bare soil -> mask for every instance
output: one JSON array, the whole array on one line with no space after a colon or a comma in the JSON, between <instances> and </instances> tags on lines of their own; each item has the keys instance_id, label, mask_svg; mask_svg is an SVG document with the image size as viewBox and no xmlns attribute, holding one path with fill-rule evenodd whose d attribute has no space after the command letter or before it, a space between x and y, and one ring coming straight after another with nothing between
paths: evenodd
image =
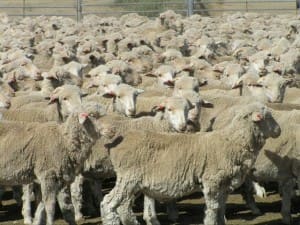
<instances>
[{"instance_id":1,"label":"bare soil","mask_svg":"<svg viewBox=\"0 0 300 225\"><path fill-rule=\"evenodd\" d=\"M227 202L226 216L228 225L276 225L281 224L280 206L281 206L280 196L273 190L268 191L268 197L264 199L256 198L257 203L262 212L262 216L253 216L249 210L245 205L240 194L239 193L231 194ZM177 203L180 214L178 224L183 225L196 225L203 224L204 208L204 200L201 194L197 193L182 200ZM0 212L0 225L23 225L20 207L17 206L14 200L11 200L11 193L6 195L6 200L3 201L3 206ZM299 204L300 198L297 197L293 199L292 209L293 217L293 224L298 224L300 221L300 208ZM157 206L158 217L162 225L167 225L171 224L167 218L165 207L162 204ZM79 222L79 225L101 225L101 217L88 217L84 220ZM142 203L139 198L134 209L141 224L145 224L142 219ZM62 219L59 210L56 215L57 219L54 225L67 225Z\"/></svg>"}]
</instances>

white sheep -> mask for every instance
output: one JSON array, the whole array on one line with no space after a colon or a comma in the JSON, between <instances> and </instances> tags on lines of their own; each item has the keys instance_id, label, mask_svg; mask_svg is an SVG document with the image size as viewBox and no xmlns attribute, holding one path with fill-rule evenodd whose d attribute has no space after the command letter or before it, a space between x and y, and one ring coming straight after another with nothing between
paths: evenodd
<instances>
[{"instance_id":1,"label":"white sheep","mask_svg":"<svg viewBox=\"0 0 300 225\"><path fill-rule=\"evenodd\" d=\"M291 224L291 200L293 191L295 184L295 180L299 184L300 180L299 148L297 141L299 140L300 128L300 114L299 110L294 110L290 111L274 111L273 114L281 128L281 134L279 138L272 140L267 140L262 150L258 155L257 159L254 165L254 169L249 177L253 180L260 182L268 182L273 181L278 182L282 197L282 201L281 212L284 224ZM254 199L248 190L244 196L244 198L251 209L257 209ZM258 209L257 212L261 212Z\"/></svg>"},{"instance_id":2,"label":"white sheep","mask_svg":"<svg viewBox=\"0 0 300 225\"><path fill-rule=\"evenodd\" d=\"M241 110L233 119L231 124L225 129L209 133L201 133L193 135L174 134L134 131L128 132L121 143L110 149L110 156L117 175L116 185L109 194L105 196L101 204L101 212L104 224L120 224L120 220L125 224L139 224L132 213L131 206L136 194L141 192L151 197L164 201L184 196L202 188L206 202L206 208L204 224L208 225L215 224L225 224L224 217L226 197L229 193L242 184L246 175L252 167L258 153L263 146L267 138L280 136L280 128L266 108L260 104L251 104Z\"/></svg>"},{"instance_id":3,"label":"white sheep","mask_svg":"<svg viewBox=\"0 0 300 225\"><path fill-rule=\"evenodd\" d=\"M96 124L89 119L87 113L79 113L78 112L70 115L65 123L60 125L54 122L40 123L29 123L9 121L2 121L0 125L1 134L0 137L2 145L2 151L9 149L9 153L3 158L1 167L1 185L16 185L32 183L36 179L41 184L42 201L39 206L45 208L47 219L47 224L52 225L54 221L55 201L56 197L64 187L72 182L83 163L91 151L91 147L99 137L100 130L96 127ZM64 205L68 203L65 199L58 197L58 201ZM67 218L69 224L75 224L74 218ZM68 206L63 209L73 211L70 201ZM27 161L30 157L34 161ZM61 158L62 161L56 160Z\"/></svg>"}]
</instances>

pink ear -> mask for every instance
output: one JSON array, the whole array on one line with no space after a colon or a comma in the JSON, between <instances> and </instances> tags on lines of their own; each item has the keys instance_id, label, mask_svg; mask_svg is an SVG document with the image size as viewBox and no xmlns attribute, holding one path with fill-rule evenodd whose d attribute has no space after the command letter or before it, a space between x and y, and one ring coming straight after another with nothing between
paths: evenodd
<instances>
[{"instance_id":1,"label":"pink ear","mask_svg":"<svg viewBox=\"0 0 300 225\"><path fill-rule=\"evenodd\" d=\"M257 112L253 112L252 116L252 120L256 122L261 121L263 119L263 115L261 113Z\"/></svg>"},{"instance_id":2,"label":"pink ear","mask_svg":"<svg viewBox=\"0 0 300 225\"><path fill-rule=\"evenodd\" d=\"M165 106L161 105L157 105L159 106L154 106L152 109L152 111L156 111L154 112L160 111L164 111L165 110Z\"/></svg>"}]
</instances>

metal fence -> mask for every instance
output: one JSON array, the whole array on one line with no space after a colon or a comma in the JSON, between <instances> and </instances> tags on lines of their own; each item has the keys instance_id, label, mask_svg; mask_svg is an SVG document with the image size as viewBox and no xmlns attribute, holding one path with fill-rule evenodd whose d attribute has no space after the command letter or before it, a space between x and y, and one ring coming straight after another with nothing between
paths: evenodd
<instances>
[{"instance_id":1,"label":"metal fence","mask_svg":"<svg viewBox=\"0 0 300 225\"><path fill-rule=\"evenodd\" d=\"M171 9L178 13L188 16L194 14L201 14L213 16L218 15L224 12L233 12L237 11L250 12L288 13L299 13L300 0L63 0L59 1L47 0L0 0L0 11L4 11L9 15L14 17L37 16L43 15L48 16L67 16L79 20L86 15L93 14L100 16L120 16L127 13L138 13L145 16L154 17L166 10Z\"/></svg>"}]
</instances>

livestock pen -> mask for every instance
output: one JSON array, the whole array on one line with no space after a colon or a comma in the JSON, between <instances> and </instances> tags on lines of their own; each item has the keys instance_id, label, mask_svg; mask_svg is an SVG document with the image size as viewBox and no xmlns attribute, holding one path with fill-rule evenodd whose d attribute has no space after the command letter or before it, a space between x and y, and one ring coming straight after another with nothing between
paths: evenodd
<instances>
[{"instance_id":1,"label":"livestock pen","mask_svg":"<svg viewBox=\"0 0 300 225\"><path fill-rule=\"evenodd\" d=\"M35 16L45 15L46 16L66 16L71 17L79 21L84 15L95 14L99 16L120 16L129 13L136 13L147 16L155 17L165 10L173 10L177 13L188 16L194 14L199 14L211 16L219 15L225 12L238 12L236 11L247 12L271 13L275 14L282 13L293 13L297 14L299 11L299 0L223 0L66 0L60 1L42 0L2 0L0 3L0 11L5 12L10 16L16 17Z\"/></svg>"},{"instance_id":2,"label":"livestock pen","mask_svg":"<svg viewBox=\"0 0 300 225\"><path fill-rule=\"evenodd\" d=\"M156 118L162 128L161 116L171 115L176 107L167 107L163 97L174 94L173 90L177 90L177 95L183 95L188 101L183 110L191 128L198 122L197 130L204 132L226 126L231 114L239 111L240 107L247 104L246 100L253 101L252 94L261 93L260 97L266 101L277 100L274 90L280 85L280 90L287 89L284 100L291 107L299 101L300 87L300 30L299 1L260 0L201 0L61 0L0 0L0 10L9 14L8 18L0 12L0 96L0 106L12 114L16 99L21 95L29 96L33 95L42 98L42 103L48 104L48 99L55 100L51 86L71 84L80 86L80 97L87 106L97 101L97 105L90 106L92 111L100 110L104 103L99 104L102 94L110 98L108 106L119 106L114 109L122 113L126 108L117 105L122 99L118 88L122 87L121 82L135 86L132 98L138 101L137 110L143 116L153 115L155 111L159 111ZM227 225L276 225L281 223L280 207L281 197L276 188L271 184L266 187L267 198L262 199L255 196L256 204L263 214L258 216L251 213L241 196L240 190L231 193L228 199L226 213ZM205 204L202 193L195 193L178 200L179 219L176 224L190 225L203 223ZM12 198L11 192L6 192L0 207L0 225L24 224L21 215L21 209ZM85 217L78 221L77 225L96 225L103 224L97 208L100 205L88 196L84 196L87 203L94 204L96 212L85 206L82 213ZM157 216L162 225L170 224L164 204L157 204ZM144 225L142 201L138 197L133 209L139 222ZM300 204L294 204L292 210L293 223L300 223ZM101 189L106 195L114 185L114 177L105 181ZM128 116L134 118L121 118L132 126L139 118L135 118L135 110L130 110ZM57 213L54 225L65 225L61 214ZM242 84L252 91L248 93L231 88ZM5 100L1 99L6 92L15 91L15 97L5 95ZM87 195L95 190L83 185ZM36 73L38 79L33 79L33 66L37 66ZM190 80L184 79L185 86L180 84L180 78L194 78ZM8 85L12 82L19 85L13 89ZM293 200L300 202L299 192ZM47 97L39 95L49 90ZM283 99L284 91L279 91L279 96ZM146 127L144 118L139 124ZM178 130L187 131L187 125ZM141 103L145 104L145 110L141 110ZM200 110L204 116L196 117ZM276 103L280 107L285 108L284 104ZM17 169L10 167L9 173ZM110 78L104 85L104 78ZM31 104L26 104L27 112ZM61 101L69 100L62 96ZM102 89L96 89L97 83ZM25 119L25 110L21 116ZM99 153L93 159L98 160ZM106 112L115 117L113 112ZM58 162L60 157L54 155ZM45 89L43 81L47 81ZM106 76L100 77L100 72ZM138 93L142 95L137 100ZM13 149L8 148L7 153ZM100 166L104 164L101 160Z\"/></svg>"}]
</instances>

